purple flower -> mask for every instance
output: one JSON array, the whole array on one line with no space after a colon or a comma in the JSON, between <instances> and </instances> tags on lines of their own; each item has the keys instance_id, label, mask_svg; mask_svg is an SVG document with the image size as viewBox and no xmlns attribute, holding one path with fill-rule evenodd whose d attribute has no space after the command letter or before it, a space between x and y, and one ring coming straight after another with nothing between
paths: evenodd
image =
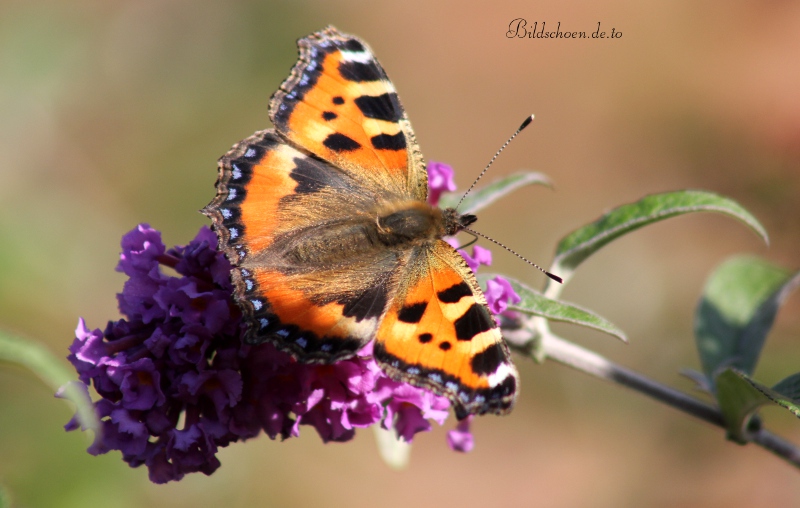
<instances>
[{"instance_id":1,"label":"purple flower","mask_svg":"<svg viewBox=\"0 0 800 508\"><path fill-rule=\"evenodd\" d=\"M433 205L437 205L439 201L441 194L445 192L452 192L456 190L456 186L453 178L454 174L453 168L446 164L438 162L430 161L427 165L429 194L428 192L428 202Z\"/></svg>"},{"instance_id":2,"label":"purple flower","mask_svg":"<svg viewBox=\"0 0 800 508\"><path fill-rule=\"evenodd\" d=\"M122 397L122 403L124 407L134 410L148 410L158 405L163 405L165 398L164 394L161 390L160 377L160 372L157 371L153 362L150 358L145 357L130 363L124 364L112 370L112 379L118 384Z\"/></svg>"},{"instance_id":3,"label":"purple flower","mask_svg":"<svg viewBox=\"0 0 800 508\"><path fill-rule=\"evenodd\" d=\"M514 290L510 283L502 277L498 276L487 281L487 286L485 294L490 310L496 315L505 312L508 306L509 302L513 303L517 303L521 301L520 297Z\"/></svg>"},{"instance_id":4,"label":"purple flower","mask_svg":"<svg viewBox=\"0 0 800 508\"><path fill-rule=\"evenodd\" d=\"M491 251L476 244L473 248L473 253L471 257L465 250L459 250L459 252L465 260L468 265L473 272L477 271L481 265L490 266L492 262L492 256Z\"/></svg>"},{"instance_id":5,"label":"purple flower","mask_svg":"<svg viewBox=\"0 0 800 508\"><path fill-rule=\"evenodd\" d=\"M406 442L411 443L416 432L432 430L429 420L436 421L439 425L443 424L449 413L450 404L449 400L408 384L392 380L384 375L377 380L371 399L385 406L386 412L382 422L383 428L387 429L394 428L399 436L403 438Z\"/></svg>"},{"instance_id":6,"label":"purple flower","mask_svg":"<svg viewBox=\"0 0 800 508\"><path fill-rule=\"evenodd\" d=\"M431 420L442 424L449 414L450 400L387 377L372 358L371 343L355 357L329 365L302 364L268 344L252 346L242 343L241 313L233 300L228 259L216 249L217 236L205 226L187 246L166 249L159 233L144 223L122 237L122 252L117 269L129 277L117 299L124 318L107 324L104 330L89 329L81 318L68 357L83 384L92 385L101 398L94 403L102 429L88 451L95 455L117 450L131 467L146 465L152 482L161 483L179 479L191 472L213 473L220 465L216 455L221 447L266 433L271 439L297 437L303 425L312 427L325 442L351 440L356 429L378 424L393 429L409 443L417 432L431 430ZM68 431L79 427L75 418L65 427ZM454 450L467 448L448 438ZM475 258L486 259L484 252L473 251ZM168 267L177 274L169 276L162 268Z\"/></svg>"},{"instance_id":7,"label":"purple flower","mask_svg":"<svg viewBox=\"0 0 800 508\"><path fill-rule=\"evenodd\" d=\"M474 446L474 438L470 431L470 427L474 416L471 415L458 423L456 429L452 430L447 433L447 442L451 449L462 452L471 452Z\"/></svg>"}]
</instances>

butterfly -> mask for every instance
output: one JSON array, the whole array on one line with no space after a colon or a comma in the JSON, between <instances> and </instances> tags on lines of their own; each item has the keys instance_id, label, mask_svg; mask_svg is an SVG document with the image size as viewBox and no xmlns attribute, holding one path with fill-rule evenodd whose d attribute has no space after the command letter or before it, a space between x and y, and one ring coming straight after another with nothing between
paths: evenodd
<instances>
[{"instance_id":1,"label":"butterfly","mask_svg":"<svg viewBox=\"0 0 800 508\"><path fill-rule=\"evenodd\" d=\"M476 221L476 216L427 204L427 169L410 124L393 85L365 42L331 26L298 40L299 58L290 75L270 99L269 116L274 128L260 131L234 145L220 160L216 196L202 212L211 218L222 249L233 265L234 296L248 325L244 341L253 344L268 342L305 363L331 363L354 356L372 340L374 358L389 377L449 397L459 420L471 414L506 413L513 408L519 379L507 347L471 269L457 251L441 238L455 234Z\"/></svg>"}]
</instances>

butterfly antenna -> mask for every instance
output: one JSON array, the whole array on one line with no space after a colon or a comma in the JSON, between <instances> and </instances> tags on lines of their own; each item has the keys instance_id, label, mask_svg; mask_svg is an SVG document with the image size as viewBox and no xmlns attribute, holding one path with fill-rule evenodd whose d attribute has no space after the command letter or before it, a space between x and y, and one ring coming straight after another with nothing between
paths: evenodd
<instances>
[{"instance_id":1,"label":"butterfly antenna","mask_svg":"<svg viewBox=\"0 0 800 508\"><path fill-rule=\"evenodd\" d=\"M517 130L513 134L500 148L491 159L487 165L464 194L454 209L458 209L458 208L465 198L484 175L496 159L500 154L520 132L528 126L534 118L533 114L526 118Z\"/></svg>"},{"instance_id":2,"label":"butterfly antenna","mask_svg":"<svg viewBox=\"0 0 800 508\"><path fill-rule=\"evenodd\" d=\"M479 236L487 240L492 242L513 254L528 264L534 267L546 275L551 279L559 283L564 283L562 278L547 271L537 265L507 246L483 234L469 228L465 228L462 230L474 235Z\"/></svg>"}]
</instances>

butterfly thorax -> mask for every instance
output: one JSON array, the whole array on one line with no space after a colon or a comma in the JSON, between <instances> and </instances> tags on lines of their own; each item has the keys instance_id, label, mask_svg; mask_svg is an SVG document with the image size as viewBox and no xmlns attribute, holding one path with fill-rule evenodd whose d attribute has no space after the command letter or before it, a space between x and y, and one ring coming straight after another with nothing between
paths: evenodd
<instances>
[{"instance_id":1,"label":"butterfly thorax","mask_svg":"<svg viewBox=\"0 0 800 508\"><path fill-rule=\"evenodd\" d=\"M400 246L408 244L416 244L438 240L445 236L451 236L462 230L477 220L476 216L469 214L460 215L454 208L440 209L420 201L410 201L399 204L379 208L376 224L378 238L381 243L388 246Z\"/></svg>"}]
</instances>

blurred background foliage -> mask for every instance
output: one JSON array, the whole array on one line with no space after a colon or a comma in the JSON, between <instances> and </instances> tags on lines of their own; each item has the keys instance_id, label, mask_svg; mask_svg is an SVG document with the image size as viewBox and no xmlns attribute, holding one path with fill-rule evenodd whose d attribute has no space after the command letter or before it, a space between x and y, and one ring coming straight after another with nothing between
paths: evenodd
<instances>
[{"instance_id":1,"label":"blurred background foliage","mask_svg":"<svg viewBox=\"0 0 800 508\"><path fill-rule=\"evenodd\" d=\"M698 187L733 197L757 216L772 236L770 249L733 220L706 214L668 221L616 242L585 263L563 297L599 312L629 333L630 346L589 331L555 326L560 333L663 382L692 389L676 372L682 367L700 368L691 336L693 312L707 274L728 256L747 251L797 270L800 255L800 3L747 1L563 2L372 2L172 0L0 0L0 326L39 341L64 356L80 314L94 328L117 316L115 295L124 280L115 270L120 236L141 221L163 230L167 244L186 243L206 221L197 211L214 196L215 162L233 143L268 125L267 101L296 60L295 40L330 23L369 42L396 85L427 158L453 164L463 190L524 117L535 112L535 123L507 150L492 170L496 177L523 168L547 172L558 189L528 188L483 213L476 227L546 266L560 237L610 208L653 192ZM149 484L146 469L129 470L116 453L91 458L85 436L61 430L72 412L32 375L18 369L0 368L0 480L17 506L494 506L788 506L800 503L798 472L760 449L725 443L722 432L641 397L555 365L537 366L521 358L522 396L512 416L480 418L474 426L477 448L466 456L448 450L442 428L415 440L410 470L394 473L381 464L369 431L345 445L322 445L312 432L283 443L260 439L221 452L222 468L210 478L197 474L165 487ZM780 314L755 376L770 385L800 366L800 298L795 296ZM624 35L614 40L506 39L507 24L517 16L570 30L616 29ZM495 268L539 287L542 275L495 248ZM774 409L764 416L774 430L800 443L798 421Z\"/></svg>"}]
</instances>

